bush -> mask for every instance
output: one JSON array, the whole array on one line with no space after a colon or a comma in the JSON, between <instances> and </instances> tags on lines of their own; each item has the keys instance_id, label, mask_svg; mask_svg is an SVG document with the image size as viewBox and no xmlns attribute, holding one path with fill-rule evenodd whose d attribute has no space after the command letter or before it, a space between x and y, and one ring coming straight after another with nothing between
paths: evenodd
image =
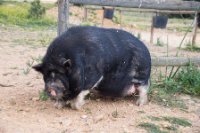
<instances>
[{"instance_id":1,"label":"bush","mask_svg":"<svg viewBox=\"0 0 200 133\"><path fill-rule=\"evenodd\" d=\"M42 17L42 15L43 17L46 11L45 7L42 7L41 3L40 5L40 0L33 0L35 1L31 2L31 8L30 8L28 17L31 18L36 18L37 19Z\"/></svg>"}]
</instances>

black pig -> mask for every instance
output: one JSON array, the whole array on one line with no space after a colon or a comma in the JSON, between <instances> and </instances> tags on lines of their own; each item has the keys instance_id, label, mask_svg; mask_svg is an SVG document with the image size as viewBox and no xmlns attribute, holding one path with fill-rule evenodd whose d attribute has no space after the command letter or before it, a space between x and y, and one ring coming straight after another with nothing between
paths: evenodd
<instances>
[{"instance_id":1,"label":"black pig","mask_svg":"<svg viewBox=\"0 0 200 133\"><path fill-rule=\"evenodd\" d=\"M147 103L147 92L150 84L149 83L151 68L151 60L149 51L143 43L131 34L123 30L99 28L87 26L81 26L79 27L73 27L69 29L63 34L55 39L50 45L45 56L44 57L42 63L32 67L43 74L45 85L45 90L49 96L57 100L56 107L60 108L68 101L73 109L80 109L84 102L84 97L92 90L97 91L103 95L117 97L130 95L136 92L140 93L136 105L142 105Z\"/></svg>"}]
</instances>

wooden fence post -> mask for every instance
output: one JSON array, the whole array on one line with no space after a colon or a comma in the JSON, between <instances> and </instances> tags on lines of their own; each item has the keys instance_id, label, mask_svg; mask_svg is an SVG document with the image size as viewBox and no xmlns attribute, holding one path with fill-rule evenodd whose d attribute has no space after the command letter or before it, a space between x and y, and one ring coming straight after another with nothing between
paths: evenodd
<instances>
[{"instance_id":1,"label":"wooden fence post","mask_svg":"<svg viewBox=\"0 0 200 133\"><path fill-rule=\"evenodd\" d=\"M102 21L101 25L103 28L104 22L104 16L105 8L103 6L103 8Z\"/></svg>"},{"instance_id":2,"label":"wooden fence post","mask_svg":"<svg viewBox=\"0 0 200 133\"><path fill-rule=\"evenodd\" d=\"M154 23L153 25L154 21L153 23L154 18L153 20L154 17L155 16L152 17L151 28L150 41L151 44L153 44L153 40L154 32Z\"/></svg>"},{"instance_id":3,"label":"wooden fence post","mask_svg":"<svg viewBox=\"0 0 200 133\"><path fill-rule=\"evenodd\" d=\"M68 22L69 18L69 0L58 0L58 36L60 35L69 28Z\"/></svg>"},{"instance_id":4,"label":"wooden fence post","mask_svg":"<svg viewBox=\"0 0 200 133\"><path fill-rule=\"evenodd\" d=\"M88 11L86 7L84 7L84 19L82 20L86 21L87 19L87 11Z\"/></svg>"},{"instance_id":5,"label":"wooden fence post","mask_svg":"<svg viewBox=\"0 0 200 133\"><path fill-rule=\"evenodd\" d=\"M198 11L197 13L196 11L194 20L193 31L192 42L192 46L195 46L196 42L196 38L198 26L198 21L197 16L198 18Z\"/></svg>"},{"instance_id":6,"label":"wooden fence post","mask_svg":"<svg viewBox=\"0 0 200 133\"><path fill-rule=\"evenodd\" d=\"M119 13L120 17L119 15L120 19L120 28L122 28L122 10L119 10Z\"/></svg>"}]
</instances>

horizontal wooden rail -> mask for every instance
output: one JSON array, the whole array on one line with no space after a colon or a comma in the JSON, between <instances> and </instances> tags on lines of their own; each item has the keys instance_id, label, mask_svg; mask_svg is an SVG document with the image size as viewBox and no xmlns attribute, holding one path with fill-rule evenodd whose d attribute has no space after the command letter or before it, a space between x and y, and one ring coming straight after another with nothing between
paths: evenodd
<instances>
[{"instance_id":1,"label":"horizontal wooden rail","mask_svg":"<svg viewBox=\"0 0 200 133\"><path fill-rule=\"evenodd\" d=\"M149 9L166 10L188 10L199 11L200 9L200 2L188 1L171 1L167 0L165 1L147 0L69 0L69 2L75 4L92 5L106 6L119 7L134 8Z\"/></svg>"},{"instance_id":2,"label":"horizontal wooden rail","mask_svg":"<svg viewBox=\"0 0 200 133\"><path fill-rule=\"evenodd\" d=\"M186 66L190 63L192 63L192 64L200 66L200 57L193 57L189 58L183 57L152 57L152 65L155 66Z\"/></svg>"},{"instance_id":3,"label":"horizontal wooden rail","mask_svg":"<svg viewBox=\"0 0 200 133\"><path fill-rule=\"evenodd\" d=\"M162 10L148 9L142 9L128 8L129 9L125 8L115 8L116 11L132 12L137 12L152 13L157 13L172 14L194 14L197 12L195 11L181 10L182 11L178 10L170 10L172 11L166 10ZM103 8L98 6L94 7L95 6L85 6L86 9L95 10L102 10Z\"/></svg>"}]
</instances>

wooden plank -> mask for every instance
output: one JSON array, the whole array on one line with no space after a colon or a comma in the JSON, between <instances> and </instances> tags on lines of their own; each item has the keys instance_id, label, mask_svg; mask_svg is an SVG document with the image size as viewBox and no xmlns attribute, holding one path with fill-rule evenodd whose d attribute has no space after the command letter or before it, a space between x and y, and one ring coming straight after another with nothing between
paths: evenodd
<instances>
[{"instance_id":1,"label":"wooden plank","mask_svg":"<svg viewBox=\"0 0 200 133\"><path fill-rule=\"evenodd\" d=\"M153 44L154 32L153 19L154 16L152 17L151 28L150 41L151 44Z\"/></svg>"},{"instance_id":2,"label":"wooden plank","mask_svg":"<svg viewBox=\"0 0 200 133\"><path fill-rule=\"evenodd\" d=\"M84 19L82 20L86 21L87 19L88 14L87 16L87 14L88 8L84 8Z\"/></svg>"},{"instance_id":3,"label":"wooden plank","mask_svg":"<svg viewBox=\"0 0 200 133\"><path fill-rule=\"evenodd\" d=\"M78 4L89 5L109 6L116 7L122 7L133 8L150 9L167 10L187 10L200 11L200 2L188 1L166 1L168 0L164 1L148 0L111 0L113 1L109 0L69 0L70 3Z\"/></svg>"},{"instance_id":4,"label":"wooden plank","mask_svg":"<svg viewBox=\"0 0 200 133\"><path fill-rule=\"evenodd\" d=\"M162 10L150 9L146 9L130 8L122 8L116 7L115 10L118 11L133 12L139 12L143 13L141 12L148 13L157 13L172 14L195 14L196 12L197 11L183 10ZM100 6L85 6L85 8L93 10L102 10L102 7Z\"/></svg>"},{"instance_id":5,"label":"wooden plank","mask_svg":"<svg viewBox=\"0 0 200 133\"><path fill-rule=\"evenodd\" d=\"M190 63L192 63L192 64L200 66L200 57L193 57L189 58L183 57L152 57L152 66L186 66Z\"/></svg>"},{"instance_id":6,"label":"wooden plank","mask_svg":"<svg viewBox=\"0 0 200 133\"><path fill-rule=\"evenodd\" d=\"M122 28L122 12L123 11L119 10L119 14L120 24L120 28Z\"/></svg>"},{"instance_id":7,"label":"wooden plank","mask_svg":"<svg viewBox=\"0 0 200 133\"><path fill-rule=\"evenodd\" d=\"M161 10L147 9L138 9L132 8L134 9L128 8L129 9L121 8L115 8L115 12L116 11L122 12L120 11L128 12L132 12L147 13L156 13L171 14L194 14L197 12L195 11L189 11L181 10L183 11L177 10L171 10L173 11L165 10ZM102 7L85 7L86 9L95 10L102 10Z\"/></svg>"},{"instance_id":8,"label":"wooden plank","mask_svg":"<svg viewBox=\"0 0 200 133\"><path fill-rule=\"evenodd\" d=\"M196 11L194 21L193 30L192 43L193 47L196 43L196 39L198 27L198 21L197 16L198 18L198 13Z\"/></svg>"},{"instance_id":9,"label":"wooden plank","mask_svg":"<svg viewBox=\"0 0 200 133\"><path fill-rule=\"evenodd\" d=\"M58 36L62 34L63 32L67 30L69 26L68 27L69 13L69 0L58 0Z\"/></svg>"}]
</instances>

